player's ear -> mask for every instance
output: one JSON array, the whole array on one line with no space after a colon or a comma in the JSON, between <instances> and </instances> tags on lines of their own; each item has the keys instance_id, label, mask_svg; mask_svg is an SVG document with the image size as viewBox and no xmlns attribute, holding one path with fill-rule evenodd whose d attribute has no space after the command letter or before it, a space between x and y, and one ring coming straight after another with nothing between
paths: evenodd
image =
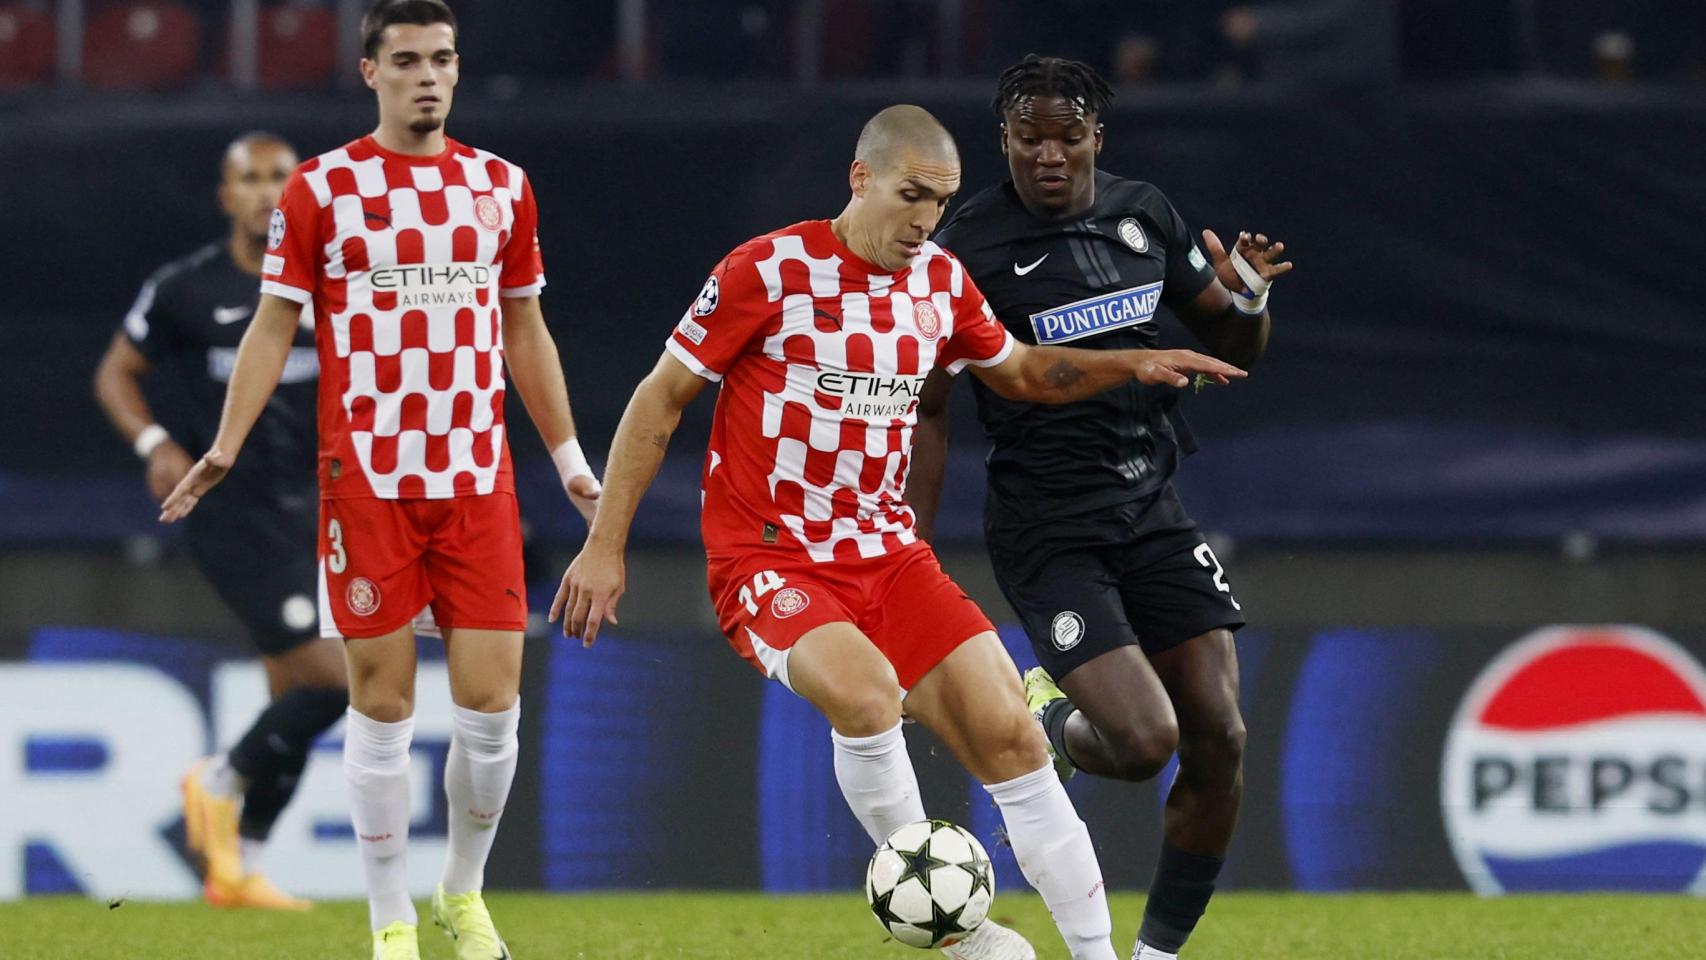
<instances>
[{"instance_id":1,"label":"player's ear","mask_svg":"<svg viewBox=\"0 0 1706 960\"><path fill-rule=\"evenodd\" d=\"M1008 130L1007 126L1004 122L999 125L1000 133L1000 145L1002 156L1008 155Z\"/></svg>"},{"instance_id":2,"label":"player's ear","mask_svg":"<svg viewBox=\"0 0 1706 960\"><path fill-rule=\"evenodd\" d=\"M850 189L855 196L863 198L870 178L870 169L864 161L855 159L850 167L849 178Z\"/></svg>"},{"instance_id":3,"label":"player's ear","mask_svg":"<svg viewBox=\"0 0 1706 960\"><path fill-rule=\"evenodd\" d=\"M377 65L375 61L365 57L360 60L360 70L364 84L370 89L377 90L377 82L376 75Z\"/></svg>"},{"instance_id":4,"label":"player's ear","mask_svg":"<svg viewBox=\"0 0 1706 960\"><path fill-rule=\"evenodd\" d=\"M1094 129L1093 138L1093 145L1094 153L1098 155L1102 150L1104 143L1104 128L1101 123L1097 123Z\"/></svg>"}]
</instances>

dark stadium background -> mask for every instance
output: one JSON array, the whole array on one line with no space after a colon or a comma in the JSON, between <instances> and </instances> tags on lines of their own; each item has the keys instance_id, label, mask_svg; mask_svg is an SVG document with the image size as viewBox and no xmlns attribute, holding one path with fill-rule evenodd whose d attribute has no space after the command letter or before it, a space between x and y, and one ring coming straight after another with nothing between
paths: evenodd
<instances>
[{"instance_id":1,"label":"dark stadium background","mask_svg":"<svg viewBox=\"0 0 1706 960\"><path fill-rule=\"evenodd\" d=\"M1203 446L1179 481L1187 505L1214 541L1253 625L1240 636L1249 736L1246 809L1227 875L1230 886L1322 890L1463 887L1441 815L1441 749L1460 700L1492 657L1520 637L1553 623L1639 623L1706 657L1706 308L1699 275L1706 258L1706 7L1692 0L1575 0L1232 3L956 0L462 2L464 66L449 132L525 165L539 200L551 319L587 449L599 463L627 397L719 256L753 234L840 210L853 138L871 112L896 101L925 104L960 138L968 192L1004 175L988 100L999 67L1030 51L1083 57L1120 81L1100 167L1160 185L1194 229L1260 229L1284 240L1299 269L1276 287L1272 347L1249 382L1189 397L1184 408ZM0 7L0 690L23 690L43 664L142 665L174 683L210 723L220 701L215 669L249 650L149 506L135 459L100 417L88 385L93 366L148 272L224 231L212 194L221 148L240 131L274 129L310 156L370 130L374 105L337 48L337 4L9 2ZM824 725L782 690L765 685L725 649L704 596L695 485L712 403L694 408L639 519L622 627L590 653L539 630L529 652L523 772L491 874L503 886L838 889L859 871L867 846L834 790ZM41 778L107 776L110 749L80 725L100 699L27 716L0 698L0 755L23 759L0 777L0 808L39 802ZM980 550L981 442L962 387L942 530L946 563L998 621L1010 620ZM1080 781L1074 788L1116 888L1146 884L1160 829L1157 789ZM514 433L537 611L582 535L530 428ZM0 895L101 888L44 829L0 832ZM926 737L913 743L932 808L989 832L996 820ZM335 850L349 831L330 815L304 827L304 840ZM203 745L151 757L166 787ZM331 892L358 883L351 854L346 877L315 877ZM443 831L442 811L422 812L418 832ZM1685 817L1706 817L1705 781ZM251 8L263 39L244 41Z\"/></svg>"}]
</instances>

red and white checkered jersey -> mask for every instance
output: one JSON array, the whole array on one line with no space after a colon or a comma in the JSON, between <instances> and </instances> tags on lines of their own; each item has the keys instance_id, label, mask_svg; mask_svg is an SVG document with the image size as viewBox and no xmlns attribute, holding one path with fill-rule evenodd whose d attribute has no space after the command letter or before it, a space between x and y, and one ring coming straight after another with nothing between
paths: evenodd
<instances>
[{"instance_id":1,"label":"red and white checkered jersey","mask_svg":"<svg viewBox=\"0 0 1706 960\"><path fill-rule=\"evenodd\" d=\"M696 374L721 385L703 476L702 534L711 557L778 551L820 562L880 556L916 541L914 512L903 500L919 394L933 366L957 372L969 363L988 367L1007 359L1015 341L985 305L985 301L958 260L932 242L902 270L892 274L861 259L836 238L828 221L808 221L747 242L723 259L671 335L666 349Z\"/></svg>"},{"instance_id":2,"label":"red and white checkered jersey","mask_svg":"<svg viewBox=\"0 0 1706 960\"><path fill-rule=\"evenodd\" d=\"M504 159L450 140L437 157L409 156L386 151L370 135L308 161L295 170L274 213L263 268L262 292L313 305L321 373L319 386L320 484L323 497L444 498L514 490L503 415L505 388L499 298L535 296L545 284L536 233L538 209L523 170Z\"/></svg>"}]
</instances>

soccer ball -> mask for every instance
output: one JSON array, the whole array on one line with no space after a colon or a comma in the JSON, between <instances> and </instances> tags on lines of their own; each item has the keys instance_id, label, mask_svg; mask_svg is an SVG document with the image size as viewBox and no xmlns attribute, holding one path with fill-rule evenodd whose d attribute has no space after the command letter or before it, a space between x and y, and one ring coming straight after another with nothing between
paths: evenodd
<instances>
[{"instance_id":1,"label":"soccer ball","mask_svg":"<svg viewBox=\"0 0 1706 960\"><path fill-rule=\"evenodd\" d=\"M901 943L920 948L934 948L956 943L986 920L994 895L994 873L992 863L979 841L967 830L943 820L926 820L907 824L894 831L872 856L867 872L866 893L872 912L888 934Z\"/></svg>"}]
</instances>

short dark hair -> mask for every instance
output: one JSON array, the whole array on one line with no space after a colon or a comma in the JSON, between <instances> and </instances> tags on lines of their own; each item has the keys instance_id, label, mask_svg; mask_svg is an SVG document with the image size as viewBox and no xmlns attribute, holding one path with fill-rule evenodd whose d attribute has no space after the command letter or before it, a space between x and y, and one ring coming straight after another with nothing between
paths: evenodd
<instances>
[{"instance_id":1,"label":"short dark hair","mask_svg":"<svg viewBox=\"0 0 1706 960\"><path fill-rule=\"evenodd\" d=\"M289 141L279 134L266 130L252 130L239 135L230 142L221 156L220 167L221 178L227 175L233 155L240 149L247 149L260 144L270 144L277 145L294 154L296 150Z\"/></svg>"},{"instance_id":2,"label":"short dark hair","mask_svg":"<svg viewBox=\"0 0 1706 960\"><path fill-rule=\"evenodd\" d=\"M442 23L450 25L454 35L459 31L456 18L444 0L375 0L363 17L362 28L364 55L369 59L374 59L378 53L384 28L396 24L428 25Z\"/></svg>"},{"instance_id":3,"label":"short dark hair","mask_svg":"<svg viewBox=\"0 0 1706 960\"><path fill-rule=\"evenodd\" d=\"M1104 79L1090 66L1080 61L1028 54L1022 60L1003 71L998 82L998 90L991 105L997 115L1001 116L1021 99L1034 96L1058 96L1079 104L1086 113L1102 114L1114 101L1114 92Z\"/></svg>"}]
</instances>

